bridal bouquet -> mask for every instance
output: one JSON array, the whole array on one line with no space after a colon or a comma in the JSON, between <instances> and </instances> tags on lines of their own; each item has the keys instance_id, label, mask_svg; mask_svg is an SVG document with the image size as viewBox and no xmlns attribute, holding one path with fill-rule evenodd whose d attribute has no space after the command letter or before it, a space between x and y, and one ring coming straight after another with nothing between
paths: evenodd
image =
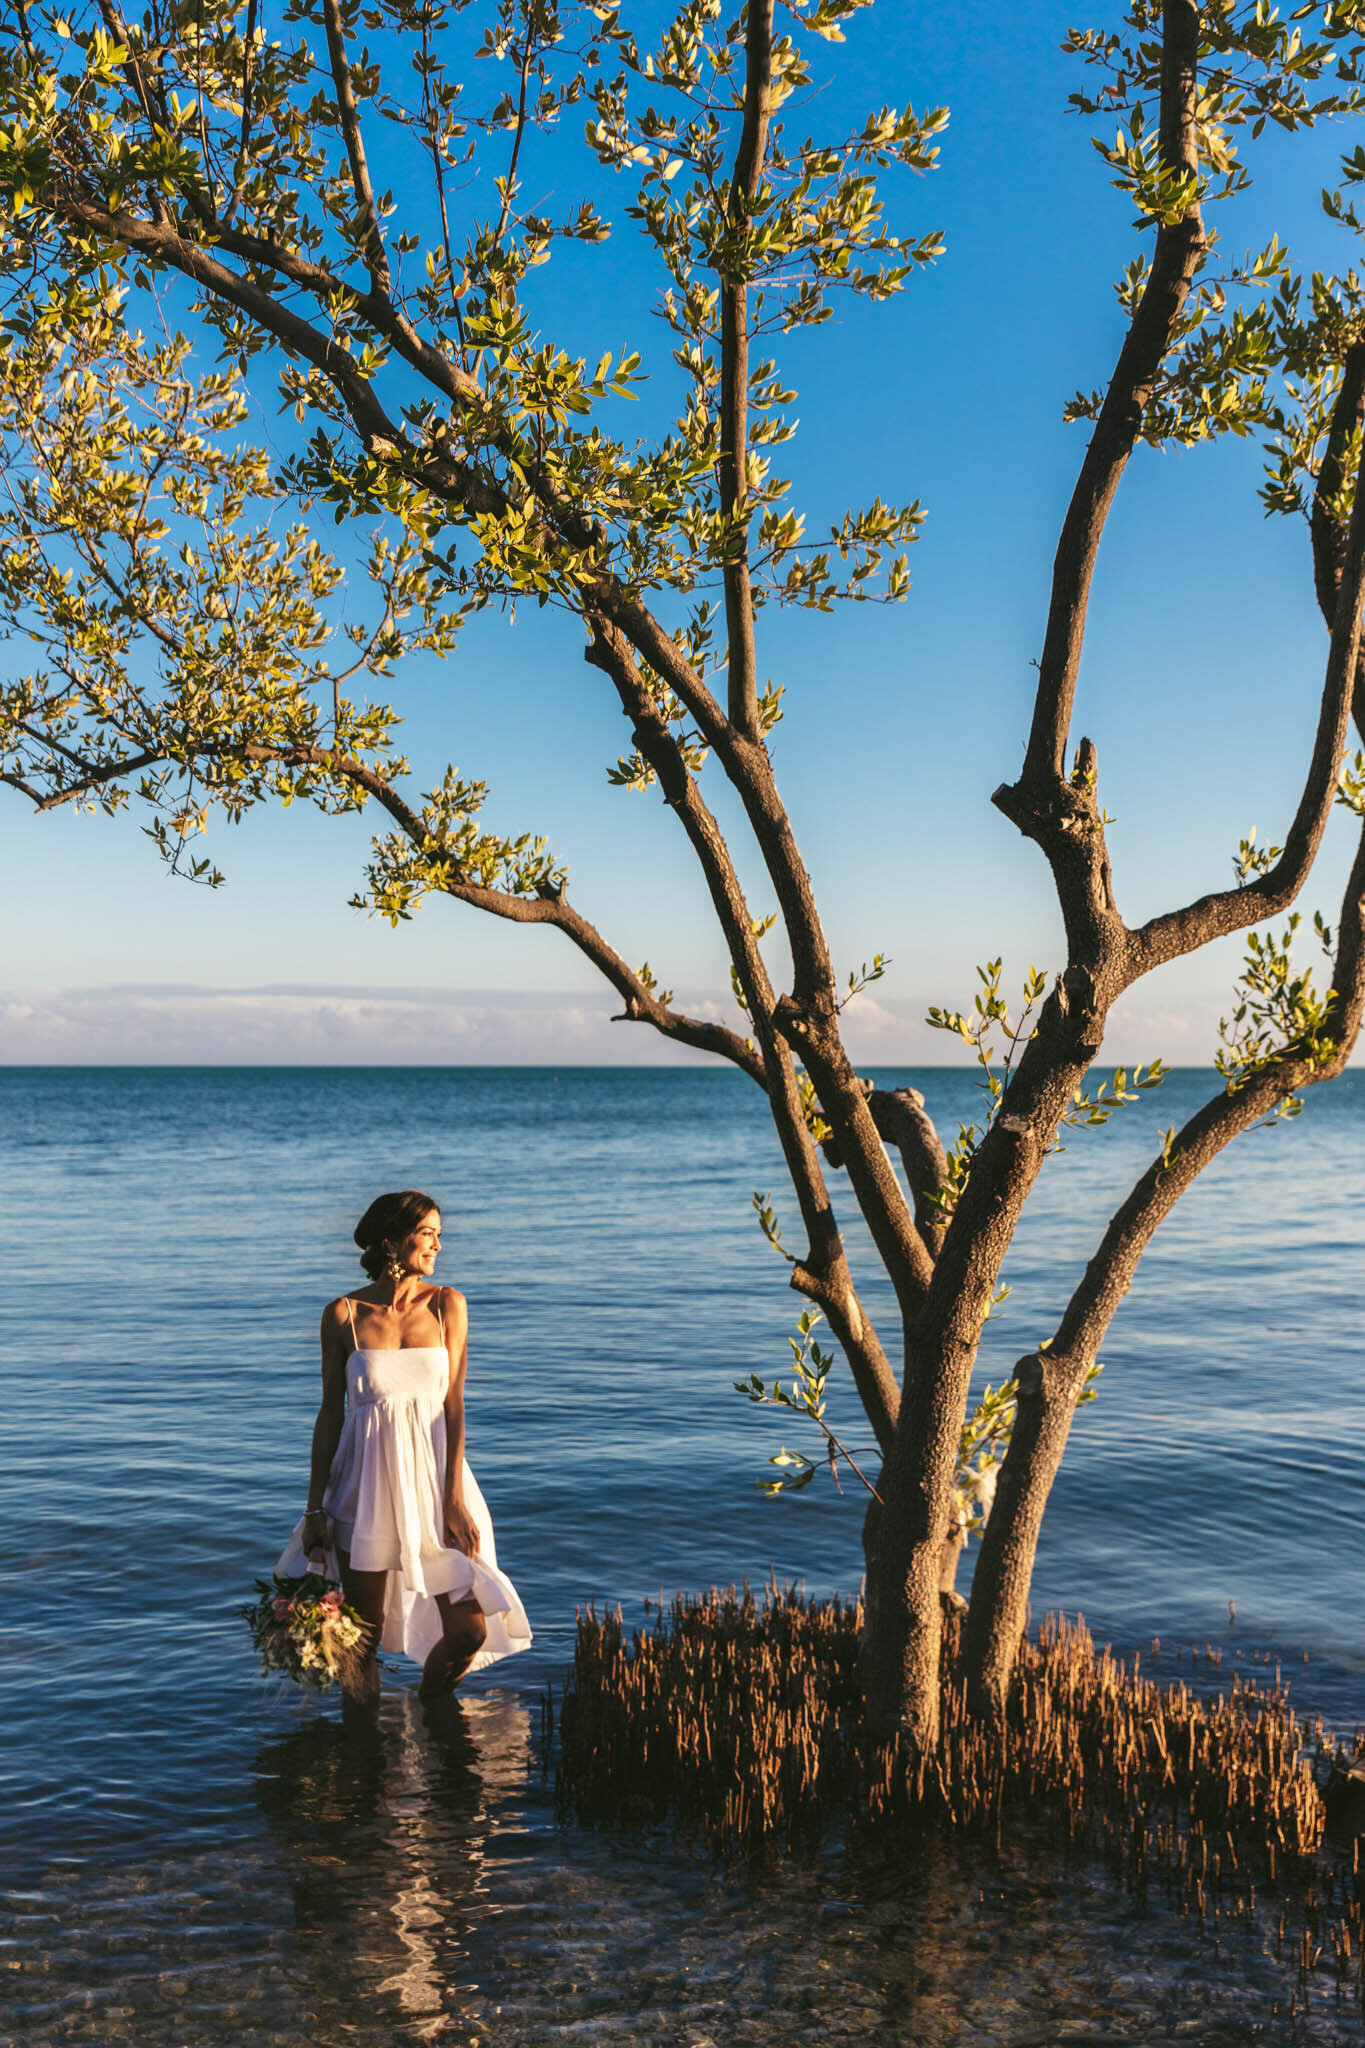
<instances>
[{"instance_id":1,"label":"bridal bouquet","mask_svg":"<svg viewBox=\"0 0 1365 2048\"><path fill-rule=\"evenodd\" d=\"M256 1580L257 1600L241 1609L266 1674L281 1672L301 1684L323 1689L337 1683L347 1686L357 1679L364 1664L368 1629L358 1614L344 1602L340 1587L315 1574L294 1578L274 1576L271 1581Z\"/></svg>"}]
</instances>

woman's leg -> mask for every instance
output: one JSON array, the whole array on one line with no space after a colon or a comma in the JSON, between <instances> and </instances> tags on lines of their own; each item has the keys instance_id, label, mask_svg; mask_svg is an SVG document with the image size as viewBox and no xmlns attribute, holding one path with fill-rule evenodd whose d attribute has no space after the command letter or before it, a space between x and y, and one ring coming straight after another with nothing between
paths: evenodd
<instances>
[{"instance_id":1,"label":"woman's leg","mask_svg":"<svg viewBox=\"0 0 1365 2048\"><path fill-rule=\"evenodd\" d=\"M444 1634L425 1662L419 1694L426 1699L452 1692L485 1640L487 1631L483 1613L472 1595L456 1601L450 1595L440 1594L436 1596Z\"/></svg>"},{"instance_id":2,"label":"woman's leg","mask_svg":"<svg viewBox=\"0 0 1365 2048\"><path fill-rule=\"evenodd\" d=\"M343 1692L343 1722L358 1716L371 1720L377 1711L380 1692L380 1672L377 1653L383 1626L387 1571L356 1571L351 1568L349 1552L339 1548L337 1552L345 1600L362 1618L370 1634L359 1683Z\"/></svg>"}]
</instances>

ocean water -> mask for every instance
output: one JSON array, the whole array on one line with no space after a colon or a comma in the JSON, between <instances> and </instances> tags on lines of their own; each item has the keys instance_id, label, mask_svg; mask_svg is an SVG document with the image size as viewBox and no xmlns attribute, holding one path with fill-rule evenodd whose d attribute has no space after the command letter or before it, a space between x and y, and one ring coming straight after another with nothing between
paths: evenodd
<instances>
[{"instance_id":1,"label":"ocean water","mask_svg":"<svg viewBox=\"0 0 1365 2048\"><path fill-rule=\"evenodd\" d=\"M780 1372L799 1305L751 1215L756 1188L795 1224L758 1092L729 1072L566 1070L12 1070L0 1076L7 1167L1 1197L4 1462L0 1466L0 1880L0 2041L168 2044L608 2041L685 2048L810 2036L904 2047L1065 2039L1358 2040L1360 2015L1322 2000L1289 2021L1285 1977L1253 1938L1223 1951L1111 1894L1096 1874L937 1851L882 1869L826 1856L717 1867L683 1844L583 1832L556 1821L539 1738L541 1701L570 1656L576 1604L592 1597L638 1616L645 1596L770 1575L850 1592L860 1579L859 1502L824 1481L775 1501L756 1488L784 1428L731 1391L740 1374ZM1300 1120L1240 1140L1162 1228L1109 1336L1098 1399L1079 1414L1039 1551L1034 1610L1082 1610L1099 1637L1172 1660L1210 1642L1251 1671L1279 1661L1301 1702L1347 1732L1365 1717L1365 1626L1361 1620L1365 1431L1359 1300L1365 1273L1365 1074L1310 1096ZM260 1680L235 1608L273 1559L304 1501L321 1304L358 1281L350 1227L376 1191L423 1186L445 1216L441 1276L470 1300L469 1452L537 1636L532 1651L482 1674L439 1723L417 1710L411 1667L393 1667L374 1753L341 1743L334 1708ZM1210 1076L1184 1072L1050 1161L1005 1271L1012 1293L987 1331L980 1373L996 1381L1049 1331L1107 1216L1160 1140L1209 1090ZM976 1112L970 1075L913 1075L945 1130ZM853 1221L846 1232L867 1305L893 1347L891 1305ZM862 1441L850 1390L840 1385L830 1419Z\"/></svg>"}]
</instances>

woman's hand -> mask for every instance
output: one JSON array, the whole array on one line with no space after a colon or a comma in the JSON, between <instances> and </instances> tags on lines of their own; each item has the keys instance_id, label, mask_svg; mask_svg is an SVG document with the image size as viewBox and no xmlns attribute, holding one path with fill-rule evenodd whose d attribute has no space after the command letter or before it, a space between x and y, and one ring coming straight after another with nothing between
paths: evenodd
<instances>
[{"instance_id":1,"label":"woman's hand","mask_svg":"<svg viewBox=\"0 0 1365 2048\"><path fill-rule=\"evenodd\" d=\"M302 1545L306 1556L310 1557L327 1552L330 1533L330 1520L324 1508L317 1508L305 1512L301 1534Z\"/></svg>"},{"instance_id":2,"label":"woman's hand","mask_svg":"<svg viewBox=\"0 0 1365 2048\"><path fill-rule=\"evenodd\" d=\"M477 1526L462 1502L454 1501L447 1503L445 1510L445 1526L447 1538L453 1547L471 1557L477 1554L480 1540Z\"/></svg>"}]
</instances>

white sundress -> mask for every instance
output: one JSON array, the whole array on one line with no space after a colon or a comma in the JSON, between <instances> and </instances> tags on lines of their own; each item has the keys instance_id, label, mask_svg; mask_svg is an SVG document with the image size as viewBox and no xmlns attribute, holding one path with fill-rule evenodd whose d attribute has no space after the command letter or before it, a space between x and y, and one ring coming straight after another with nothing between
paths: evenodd
<instances>
[{"instance_id":1,"label":"white sundress","mask_svg":"<svg viewBox=\"0 0 1365 2048\"><path fill-rule=\"evenodd\" d=\"M524 1607L510 1579L498 1568L490 1512L466 1461L463 1465L462 1497L479 1533L479 1553L471 1557L444 1542L442 1511L447 1448L444 1403L451 1366L445 1344L401 1349L355 1347L347 1358L347 1411L322 1502L334 1525L334 1549L327 1554L328 1576L340 1577L335 1548L347 1550L353 1570L388 1572L381 1647L423 1662L444 1635L435 1595L476 1600L485 1618L487 1638L468 1669L477 1670L529 1646L532 1638ZM311 1568L302 1541L302 1517L274 1569L283 1577L301 1576Z\"/></svg>"}]
</instances>

